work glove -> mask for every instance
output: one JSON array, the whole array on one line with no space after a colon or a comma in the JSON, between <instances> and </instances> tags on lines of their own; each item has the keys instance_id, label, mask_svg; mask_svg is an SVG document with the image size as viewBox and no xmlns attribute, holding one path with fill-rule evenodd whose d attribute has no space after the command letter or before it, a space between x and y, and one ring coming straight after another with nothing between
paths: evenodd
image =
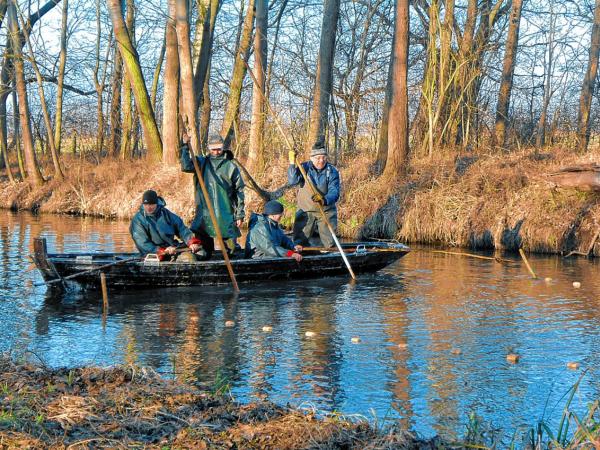
<instances>
[{"instance_id":1,"label":"work glove","mask_svg":"<svg viewBox=\"0 0 600 450\"><path fill-rule=\"evenodd\" d=\"M311 199L316 203L320 204L321 206L325 206L326 204L324 197L319 193L316 193L312 195Z\"/></svg>"},{"instance_id":2,"label":"work glove","mask_svg":"<svg viewBox=\"0 0 600 450\"><path fill-rule=\"evenodd\" d=\"M290 150L288 154L289 162L291 165L295 165L296 161L296 153L294 150Z\"/></svg>"}]
</instances>

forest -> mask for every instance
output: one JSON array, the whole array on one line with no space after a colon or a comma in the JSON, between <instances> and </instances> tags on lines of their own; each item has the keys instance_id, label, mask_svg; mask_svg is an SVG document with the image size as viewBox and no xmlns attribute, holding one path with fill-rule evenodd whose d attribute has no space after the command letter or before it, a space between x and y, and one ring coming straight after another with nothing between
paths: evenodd
<instances>
[{"instance_id":1,"label":"forest","mask_svg":"<svg viewBox=\"0 0 600 450\"><path fill-rule=\"evenodd\" d=\"M592 230L600 213L593 196L567 191L557 193L536 181L543 175L557 173L561 185L560 168L569 164L595 172L597 116L597 70L600 47L600 0L595 3L558 0L413 0L327 0L317 3L292 0L149 0L52 0L45 2L2 0L0 6L2 57L0 92L0 134L3 206L54 211L127 217L135 204L99 206L85 180L99 188L102 175L114 201L116 183L134 198L149 184L161 181L182 192L177 156L182 132L190 131L196 152L205 148L208 132L219 132L251 175L266 188L282 184L288 145L303 154L317 141L327 143L330 161L341 167L344 187L340 229L344 235L365 235L478 247L524 247L539 251L562 251L594 246L572 228L573 221ZM535 218L518 215L529 201L538 209ZM138 184L121 177L140 173ZM70 200L48 200L62 191Z\"/></svg>"}]
</instances>

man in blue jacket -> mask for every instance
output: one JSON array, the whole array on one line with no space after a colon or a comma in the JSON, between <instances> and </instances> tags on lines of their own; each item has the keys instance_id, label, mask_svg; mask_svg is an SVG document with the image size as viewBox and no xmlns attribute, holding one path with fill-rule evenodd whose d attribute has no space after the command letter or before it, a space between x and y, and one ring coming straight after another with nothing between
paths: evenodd
<instances>
[{"instance_id":1,"label":"man in blue jacket","mask_svg":"<svg viewBox=\"0 0 600 450\"><path fill-rule=\"evenodd\" d=\"M156 253L161 261L171 261L177 259L177 255L182 252L177 248L182 244L175 239L175 235L188 246L192 253L202 256L202 248L201 241L186 227L181 218L167 209L164 201L154 190L146 190L142 197L142 204L139 210L134 216L130 225L130 233L138 250L142 254Z\"/></svg>"},{"instance_id":2,"label":"man in blue jacket","mask_svg":"<svg viewBox=\"0 0 600 450\"><path fill-rule=\"evenodd\" d=\"M319 210L318 204L322 206L329 221L335 231L337 227L337 209L336 205L340 195L340 178L338 170L327 161L327 150L324 144L316 143L310 153L310 160L301 164L317 189L317 193L313 194L311 188L305 181L300 170L296 165L296 155L294 151L290 151L289 155L288 182L290 186L300 185L297 196L297 210L293 230L293 239L296 244L309 245L309 239L316 229L324 247L332 247L336 244Z\"/></svg>"},{"instance_id":3,"label":"man in blue jacket","mask_svg":"<svg viewBox=\"0 0 600 450\"><path fill-rule=\"evenodd\" d=\"M273 200L266 203L262 214L252 214L249 225L249 230L246 239L246 253L247 257L257 258L290 257L294 259L299 263L302 259L302 246L296 245L287 237L279 226L279 222L283 214L284 209L280 202Z\"/></svg>"}]
</instances>

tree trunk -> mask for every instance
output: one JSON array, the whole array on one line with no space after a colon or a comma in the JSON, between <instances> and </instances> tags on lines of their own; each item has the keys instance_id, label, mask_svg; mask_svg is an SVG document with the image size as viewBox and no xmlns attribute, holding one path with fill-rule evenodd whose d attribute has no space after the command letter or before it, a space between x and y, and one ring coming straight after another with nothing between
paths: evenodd
<instances>
[{"instance_id":1,"label":"tree trunk","mask_svg":"<svg viewBox=\"0 0 600 450\"><path fill-rule=\"evenodd\" d=\"M196 38L194 44L195 48L194 71L194 90L196 107L200 108L204 100L203 95L205 80L207 80L214 39L214 33L217 15L222 3L220 0L199 0L199 16L197 25Z\"/></svg>"},{"instance_id":2,"label":"tree trunk","mask_svg":"<svg viewBox=\"0 0 600 450\"><path fill-rule=\"evenodd\" d=\"M383 175L391 179L396 178L405 172L409 148L408 86L407 82L408 70L409 26L409 0L396 0L395 5L394 48L394 53L391 63L393 80L388 131L388 155Z\"/></svg>"},{"instance_id":3,"label":"tree trunk","mask_svg":"<svg viewBox=\"0 0 600 450\"><path fill-rule=\"evenodd\" d=\"M15 151L17 158L18 167L21 180L25 180L27 176L25 166L21 144L20 140L20 136L19 107L17 96L16 87L12 90L13 116L14 144Z\"/></svg>"},{"instance_id":4,"label":"tree trunk","mask_svg":"<svg viewBox=\"0 0 600 450\"><path fill-rule=\"evenodd\" d=\"M97 30L95 48L95 64L93 73L94 77L94 84L97 94L97 117L98 123L96 141L96 151L99 156L102 152L104 143L104 122L103 101L104 83L102 79L101 81L99 76L100 66L100 54L101 28L101 21L100 0L96 0L96 26Z\"/></svg>"},{"instance_id":5,"label":"tree trunk","mask_svg":"<svg viewBox=\"0 0 600 450\"><path fill-rule=\"evenodd\" d=\"M154 161L160 161L162 157L162 143L152 107L142 72L139 61L139 56L131 41L121 13L120 0L106 0L113 25L115 37L119 47L123 60L127 76L132 86L136 105L139 114L149 158Z\"/></svg>"},{"instance_id":6,"label":"tree trunk","mask_svg":"<svg viewBox=\"0 0 600 450\"><path fill-rule=\"evenodd\" d=\"M581 152L586 152L590 136L590 112L595 83L597 75L598 63L600 48L600 0L596 0L595 5L590 48L589 53L588 67L583 81L579 104L578 119L578 150Z\"/></svg>"},{"instance_id":7,"label":"tree trunk","mask_svg":"<svg viewBox=\"0 0 600 450\"><path fill-rule=\"evenodd\" d=\"M178 108L179 98L179 62L177 36L175 26L175 18L170 15L167 19L165 35L166 57L164 76L163 111L163 122L162 129L164 146L163 161L164 165L176 165L178 162L177 156L179 144L179 112Z\"/></svg>"},{"instance_id":8,"label":"tree trunk","mask_svg":"<svg viewBox=\"0 0 600 450\"><path fill-rule=\"evenodd\" d=\"M25 164L28 178L37 185L44 184L44 179L40 171L36 158L31 126L26 84L24 76L24 67L22 49L21 34L18 25L17 14L15 0L10 0L8 7L8 22L11 38L11 42L13 53L15 73L16 91L19 98L20 107L19 110L20 123L22 130Z\"/></svg>"},{"instance_id":9,"label":"tree trunk","mask_svg":"<svg viewBox=\"0 0 600 450\"><path fill-rule=\"evenodd\" d=\"M392 39L392 41L390 60L388 71L388 76L386 86L381 125L379 133L376 162L375 160L375 173L380 174L382 173L386 165L388 154L388 136L390 112L393 90L393 64L395 48L395 33Z\"/></svg>"},{"instance_id":10,"label":"tree trunk","mask_svg":"<svg viewBox=\"0 0 600 450\"><path fill-rule=\"evenodd\" d=\"M63 96L63 92L64 80L67 56L67 25L69 0L63 0L63 4L61 24L61 29L60 50L57 83L57 96L54 128L54 146L59 154L61 150L62 124Z\"/></svg>"},{"instance_id":11,"label":"tree trunk","mask_svg":"<svg viewBox=\"0 0 600 450\"><path fill-rule=\"evenodd\" d=\"M158 59L153 76L152 84L151 89L151 104L154 111L156 111L156 101L158 89L159 81L160 74L165 56L166 46L166 30L165 35Z\"/></svg>"},{"instance_id":12,"label":"tree trunk","mask_svg":"<svg viewBox=\"0 0 600 450\"><path fill-rule=\"evenodd\" d=\"M30 61L35 72L38 85L38 90L44 123L46 130L47 136L54 168L54 177L59 180L64 180L64 176L61 168L57 150L55 146L51 121L44 92L42 75L37 64L29 36L29 33L26 26L22 23L22 28L25 40L29 49L30 57ZM43 141L41 138L40 140L43 145Z\"/></svg>"},{"instance_id":13,"label":"tree trunk","mask_svg":"<svg viewBox=\"0 0 600 450\"><path fill-rule=\"evenodd\" d=\"M110 120L111 122L111 132L109 140L109 153L116 157L119 155L122 130L121 113L121 92L123 81L123 68L121 55L115 42L114 56L113 61L113 70L111 88Z\"/></svg>"},{"instance_id":14,"label":"tree trunk","mask_svg":"<svg viewBox=\"0 0 600 450\"><path fill-rule=\"evenodd\" d=\"M328 113L333 81L333 68L336 32L340 9L340 0L325 0L318 58L313 99L313 105L311 110L309 136L307 142L307 150L313 146L316 142L324 142L325 138L325 132L328 122Z\"/></svg>"},{"instance_id":15,"label":"tree trunk","mask_svg":"<svg viewBox=\"0 0 600 450\"><path fill-rule=\"evenodd\" d=\"M265 163L263 141L264 136L265 114L266 110L264 97L266 92L267 45L268 19L268 0L256 0L256 20L254 42L254 74L257 82L253 84L252 109L252 114L248 158L249 166L259 172L262 172Z\"/></svg>"},{"instance_id":16,"label":"tree trunk","mask_svg":"<svg viewBox=\"0 0 600 450\"><path fill-rule=\"evenodd\" d=\"M203 101L201 106L200 129L200 142L201 148L206 148L208 139L208 133L210 125L211 117L211 112L212 104L210 96L210 87L209 78L211 67L210 63L209 66L207 76L204 83L203 94Z\"/></svg>"},{"instance_id":17,"label":"tree trunk","mask_svg":"<svg viewBox=\"0 0 600 450\"><path fill-rule=\"evenodd\" d=\"M134 126L131 83L129 78L126 78L123 83L122 102L121 108L122 112L122 123L121 144L120 155L122 159L129 159L133 157L132 142L132 136L134 132ZM126 0L126 13L125 24L128 32L129 38L135 49L135 6L133 0Z\"/></svg>"},{"instance_id":18,"label":"tree trunk","mask_svg":"<svg viewBox=\"0 0 600 450\"><path fill-rule=\"evenodd\" d=\"M508 117L515 65L519 33L521 15L523 0L513 0L508 33L504 58L502 76L498 98L496 113L495 132L494 142L497 147L506 148Z\"/></svg>"},{"instance_id":19,"label":"tree trunk","mask_svg":"<svg viewBox=\"0 0 600 450\"><path fill-rule=\"evenodd\" d=\"M234 128L239 122L240 102L244 78L246 74L246 68L245 61L247 61L249 55L254 19L254 0L248 0L248 7L244 21L239 45L235 60L230 84L229 97L227 107L222 126L221 133L226 139L231 138Z\"/></svg>"},{"instance_id":20,"label":"tree trunk","mask_svg":"<svg viewBox=\"0 0 600 450\"><path fill-rule=\"evenodd\" d=\"M182 109L181 114L186 132L190 137L190 145L193 154L199 154L200 145L196 115L195 95L194 95L191 45L189 37L189 16L187 0L169 0L169 5L170 15L176 18L175 22L178 47L178 53L180 68L180 76L182 99Z\"/></svg>"},{"instance_id":21,"label":"tree trunk","mask_svg":"<svg viewBox=\"0 0 600 450\"><path fill-rule=\"evenodd\" d=\"M540 148L544 146L546 141L546 134L548 110L549 105L552 95L552 81L554 70L554 55L555 41L554 43L557 17L554 11L554 6L552 2L550 4L550 24L547 45L548 46L547 57L545 61L544 88L544 92L542 104L542 109L538 123L536 137L536 148Z\"/></svg>"}]
</instances>

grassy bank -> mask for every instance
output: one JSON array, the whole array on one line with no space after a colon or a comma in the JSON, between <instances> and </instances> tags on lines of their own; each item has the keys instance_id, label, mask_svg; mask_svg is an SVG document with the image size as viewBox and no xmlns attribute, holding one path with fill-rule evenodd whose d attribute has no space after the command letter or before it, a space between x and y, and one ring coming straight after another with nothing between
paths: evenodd
<instances>
[{"instance_id":1,"label":"grassy bank","mask_svg":"<svg viewBox=\"0 0 600 450\"><path fill-rule=\"evenodd\" d=\"M281 449L324 448L371 449L382 448L435 448L436 440L424 441L399 430L380 431L363 421L349 421L339 416L317 417L314 412L297 410L264 402L240 405L226 395L211 393L206 389L162 378L150 370L133 367L104 369L92 368L51 370L24 364L16 364L8 358L0 358L0 448L144 448L153 449L188 448L200 449L261 448Z\"/></svg>"},{"instance_id":2,"label":"grassy bank","mask_svg":"<svg viewBox=\"0 0 600 450\"><path fill-rule=\"evenodd\" d=\"M557 189L547 175L565 166L600 161L600 149L594 148L582 156L563 148L552 148L540 153L527 149L506 154L462 154L447 152L428 158L414 160L405 178L389 180L375 177L370 170L373 155L357 155L339 164L343 182L343 198L339 205L340 235L351 238L382 238L485 249L515 250L521 247L531 252L565 253L575 250L600 256L600 245L595 243L600 225L600 205L597 194L569 189ZM168 207L189 221L193 213L191 175L181 173L177 167L169 168L140 161L126 162L106 158L101 163L65 157L67 180L61 183L51 180L40 188L32 188L26 183L10 184L4 177L0 182L0 207L129 219L138 208L141 194L145 189L154 188L167 200ZM282 158L272 162L266 173L256 178L262 186L271 190L284 185L287 161ZM247 189L249 210L260 210L261 206L257 196ZM290 190L284 198L293 205L294 193ZM288 211L288 224L293 211Z\"/></svg>"}]
</instances>

